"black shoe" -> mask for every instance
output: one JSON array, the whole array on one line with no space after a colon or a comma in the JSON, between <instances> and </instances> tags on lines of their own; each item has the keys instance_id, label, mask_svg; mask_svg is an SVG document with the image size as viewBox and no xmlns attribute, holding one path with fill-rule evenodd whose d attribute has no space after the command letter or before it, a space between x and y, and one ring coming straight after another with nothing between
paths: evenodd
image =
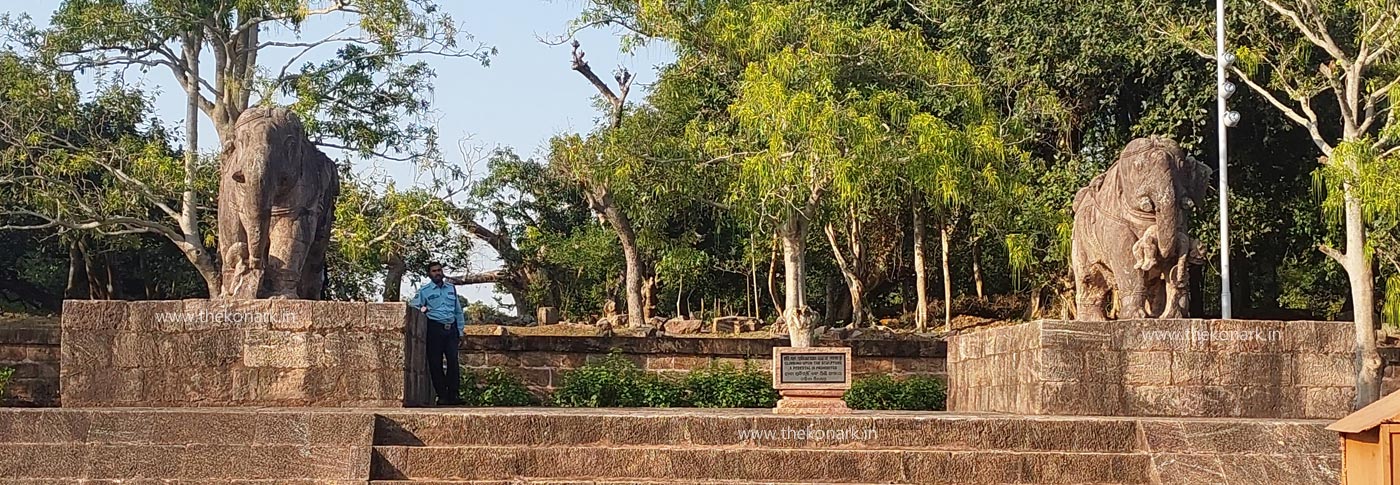
<instances>
[{"instance_id":1,"label":"black shoe","mask_svg":"<svg viewBox=\"0 0 1400 485\"><path fill-rule=\"evenodd\" d=\"M438 406L457 406L466 405L465 401L458 399L452 400L438 400Z\"/></svg>"}]
</instances>

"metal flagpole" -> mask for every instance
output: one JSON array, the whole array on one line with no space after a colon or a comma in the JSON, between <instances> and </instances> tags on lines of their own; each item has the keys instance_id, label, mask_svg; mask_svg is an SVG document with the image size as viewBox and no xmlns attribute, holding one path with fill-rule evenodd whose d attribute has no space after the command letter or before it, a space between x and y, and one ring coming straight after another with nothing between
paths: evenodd
<instances>
[{"instance_id":1,"label":"metal flagpole","mask_svg":"<svg viewBox=\"0 0 1400 485\"><path fill-rule=\"evenodd\" d=\"M1232 318L1231 303L1231 289L1228 212L1228 184L1227 163L1228 159L1227 138L1227 128L1237 125L1240 115L1236 112L1227 110L1227 100L1235 90L1235 85L1227 80L1226 71L1235 59L1234 55L1227 52L1225 36L1225 0L1216 0L1216 46L1217 74L1218 152L1220 244L1221 302L1221 319L1228 319Z\"/></svg>"}]
</instances>

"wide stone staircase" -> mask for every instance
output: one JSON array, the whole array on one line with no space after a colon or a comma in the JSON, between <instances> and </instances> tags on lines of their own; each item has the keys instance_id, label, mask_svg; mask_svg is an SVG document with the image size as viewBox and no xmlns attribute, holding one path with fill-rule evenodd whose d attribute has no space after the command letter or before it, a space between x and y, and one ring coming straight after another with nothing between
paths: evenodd
<instances>
[{"instance_id":1,"label":"wide stone staircase","mask_svg":"<svg viewBox=\"0 0 1400 485\"><path fill-rule=\"evenodd\" d=\"M762 483L1081 484L1336 483L1339 460L1336 437L1323 429L1327 422L1278 420L1058 417L885 412L812 417L774 415L765 410L448 409L126 408L78 409L9 409L0 409L0 483L24 485L89 484L404 484L598 484Z\"/></svg>"},{"instance_id":2,"label":"wide stone staircase","mask_svg":"<svg viewBox=\"0 0 1400 485\"><path fill-rule=\"evenodd\" d=\"M828 417L776 416L764 411L644 410L551 410L548 415L536 410L381 412L377 420L371 469L372 483L383 484L781 483L1060 484L1257 483L1336 483L1337 441L1320 423L1249 420L1022 417L1017 416L886 413Z\"/></svg>"},{"instance_id":3,"label":"wide stone staircase","mask_svg":"<svg viewBox=\"0 0 1400 485\"><path fill-rule=\"evenodd\" d=\"M244 484L333 485L365 484L368 473L374 423L373 414L281 409L104 408L100 409L0 409L0 483L21 485L58 484L135 484L178 483L182 485Z\"/></svg>"}]
</instances>

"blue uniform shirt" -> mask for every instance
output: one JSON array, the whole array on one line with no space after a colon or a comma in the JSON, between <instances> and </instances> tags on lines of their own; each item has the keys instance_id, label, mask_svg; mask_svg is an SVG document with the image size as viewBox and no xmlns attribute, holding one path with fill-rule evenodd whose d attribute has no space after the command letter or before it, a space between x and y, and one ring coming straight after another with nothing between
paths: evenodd
<instances>
[{"instance_id":1,"label":"blue uniform shirt","mask_svg":"<svg viewBox=\"0 0 1400 485\"><path fill-rule=\"evenodd\" d=\"M462 309L453 285L446 283L439 285L431 282L420 288L409 304L415 308L421 308L427 306L426 314L429 319L442 322L454 322L458 335L462 332L465 324L465 320Z\"/></svg>"}]
</instances>

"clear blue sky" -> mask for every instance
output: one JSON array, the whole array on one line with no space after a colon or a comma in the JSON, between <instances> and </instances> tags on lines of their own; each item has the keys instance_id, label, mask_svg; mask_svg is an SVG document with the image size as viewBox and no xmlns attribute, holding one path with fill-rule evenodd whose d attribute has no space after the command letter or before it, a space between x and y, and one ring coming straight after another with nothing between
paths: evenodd
<instances>
[{"instance_id":1,"label":"clear blue sky","mask_svg":"<svg viewBox=\"0 0 1400 485\"><path fill-rule=\"evenodd\" d=\"M499 51L488 68L471 59L425 58L437 73L434 107L438 112L440 137L447 157L460 161L458 142L477 147L510 147L523 156L535 155L553 133L590 130L599 114L594 108L595 89L570 68L570 46L541 44L538 38L553 38L565 32L569 21L583 8L584 2L577 0L544 1L540 0L487 1L481 0L439 0L438 4L480 42L496 47ZM577 36L593 68L602 76L623 65L637 75L632 100L641 99L647 86L655 80L655 67L673 61L673 53L663 45L653 45L630 54L619 53L617 32L596 29L582 32ZM167 71L152 70L148 75L132 70L124 74L126 82L139 83L157 92L157 114L173 128L179 129L184 115L183 94ZM7 7L11 13L27 13L44 26L61 0L35 0ZM317 40L346 25L338 20L326 19L304 25L302 37ZM493 251L479 243L472 271L490 270L499 267ZM401 183L411 183L416 175L410 166L388 162L376 162ZM469 300L492 302L493 290L488 284L460 289ZM280 67L292 52L260 54L260 62L269 68ZM212 125L202 117L200 142L206 151L213 148ZM264 38L286 39L297 35L291 31L264 32ZM334 48L324 48L319 56L306 56L314 62L333 53Z\"/></svg>"}]
</instances>

